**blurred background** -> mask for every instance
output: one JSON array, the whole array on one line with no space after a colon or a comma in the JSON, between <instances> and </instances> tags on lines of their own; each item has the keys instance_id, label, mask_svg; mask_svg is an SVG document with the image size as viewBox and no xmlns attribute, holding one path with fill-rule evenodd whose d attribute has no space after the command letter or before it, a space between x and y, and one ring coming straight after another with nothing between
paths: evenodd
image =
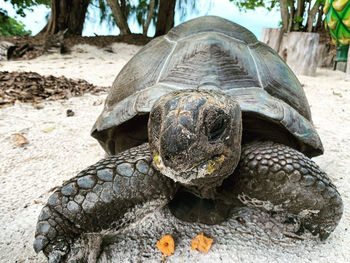
<instances>
[{"instance_id":1,"label":"blurred background","mask_svg":"<svg viewBox=\"0 0 350 263\"><path fill-rule=\"evenodd\" d=\"M102 46L106 46L112 42L117 41L140 45L146 44L151 38L166 34L170 29L181 23L200 16L209 15L216 15L237 23L252 31L259 40L272 47L287 63L297 73L314 76L317 67L332 67L346 73L350 38L350 1L345 0L230 0L57 0L5 0L0 3L0 37L22 36L26 39L3 39L7 43L0 43L1 52L7 59L23 57L24 51L39 50L44 52L33 52L26 54L29 59L49 51L61 53L78 43L84 43L95 44L103 42Z\"/></svg>"},{"instance_id":2,"label":"blurred background","mask_svg":"<svg viewBox=\"0 0 350 263\"><path fill-rule=\"evenodd\" d=\"M241 1L219 0L176 0L163 2L175 2L174 13L174 26L193 18L205 15L214 15L219 16L240 24L253 32L258 38L261 36L263 27L277 27L281 25L281 18L279 5L278 1ZM17 21L24 31L34 35L38 34L45 26L50 18L51 6L51 0L32 0L28 1L12 0L0 1L0 11ZM94 0L88 0L86 1L79 1L81 6L88 4L86 10L86 16L83 25L82 36L108 35L119 35L120 31L113 17L112 11L108 3L114 1ZM151 3L153 2L153 12L149 27L146 35L152 38L155 34L156 24L159 11L159 7L162 2L161 0L120 0L118 3L123 10L129 27L132 33L143 33L143 26L147 19ZM1 26L4 26L3 19Z\"/></svg>"}]
</instances>

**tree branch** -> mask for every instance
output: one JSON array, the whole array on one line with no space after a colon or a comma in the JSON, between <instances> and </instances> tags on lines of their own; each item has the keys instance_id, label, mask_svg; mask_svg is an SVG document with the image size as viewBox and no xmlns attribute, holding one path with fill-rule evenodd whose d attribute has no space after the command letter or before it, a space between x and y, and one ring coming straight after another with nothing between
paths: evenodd
<instances>
[{"instance_id":1,"label":"tree branch","mask_svg":"<svg viewBox=\"0 0 350 263\"><path fill-rule=\"evenodd\" d=\"M316 1L314 5L311 10L308 11L307 26L307 32L312 32L313 26L314 21L317 13L319 9L320 3L319 1Z\"/></svg>"},{"instance_id":2,"label":"tree branch","mask_svg":"<svg viewBox=\"0 0 350 263\"><path fill-rule=\"evenodd\" d=\"M143 35L146 36L147 34L148 29L152 18L152 16L154 12L155 0L150 0L150 3L148 13L145 24L143 26Z\"/></svg>"},{"instance_id":3,"label":"tree branch","mask_svg":"<svg viewBox=\"0 0 350 263\"><path fill-rule=\"evenodd\" d=\"M295 11L294 4L294 0L290 0L291 4L290 5L290 12L288 25L288 29L287 31L288 33L291 32L293 25L293 19Z\"/></svg>"},{"instance_id":4,"label":"tree branch","mask_svg":"<svg viewBox=\"0 0 350 263\"><path fill-rule=\"evenodd\" d=\"M120 31L120 35L124 35L131 34L130 28L129 28L128 24L119 4L118 0L106 0L108 4L112 10L112 13L118 27Z\"/></svg>"}]
</instances>

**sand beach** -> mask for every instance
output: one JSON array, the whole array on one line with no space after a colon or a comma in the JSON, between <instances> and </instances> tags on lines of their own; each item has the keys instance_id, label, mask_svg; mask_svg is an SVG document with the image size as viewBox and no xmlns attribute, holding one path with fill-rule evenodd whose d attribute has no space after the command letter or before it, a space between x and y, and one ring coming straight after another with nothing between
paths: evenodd
<instances>
[{"instance_id":1,"label":"sand beach","mask_svg":"<svg viewBox=\"0 0 350 263\"><path fill-rule=\"evenodd\" d=\"M156 248L155 243L160 236L169 232L176 233L178 237L175 254L163 262L343 262L350 262L350 81L345 81L345 73L319 68L315 77L299 76L310 104L314 124L322 140L325 150L324 155L314 158L315 162L329 175L341 194L345 206L342 220L336 229L326 241L292 239L287 237L276 241L266 233L261 233L254 228L240 225L235 219L216 227L205 226L198 224L192 225L180 222L169 214L168 210L157 211L139 224L122 233L116 243L106 247L100 258L101 262L162 262L161 254ZM68 100L41 101L38 108L29 103L16 102L13 106L5 106L0 109L0 262L47 262L43 254L36 255L32 247L37 217L55 186L60 185L83 169L103 158L104 153L97 141L90 136L90 129L103 108L106 92L97 95L86 94L81 97L73 97ZM118 73L127 62L142 47L123 43L116 43L106 49L88 45L76 45L71 53L66 55L56 54L44 55L32 60L0 61L0 71L32 71L44 75L63 76L74 79L83 79L97 86L110 86ZM190 251L191 233L199 234L202 230L214 237L213 247L208 254ZM21 134L30 142L20 147L14 145L13 136L17 133ZM73 117L66 117L68 108L75 113ZM134 232L142 236L144 240L134 239ZM115 255L112 261L110 255Z\"/></svg>"}]
</instances>

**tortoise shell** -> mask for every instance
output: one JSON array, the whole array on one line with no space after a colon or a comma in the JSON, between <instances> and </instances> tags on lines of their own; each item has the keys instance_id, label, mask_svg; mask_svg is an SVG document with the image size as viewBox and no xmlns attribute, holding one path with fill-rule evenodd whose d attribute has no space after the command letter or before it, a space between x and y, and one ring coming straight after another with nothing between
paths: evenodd
<instances>
[{"instance_id":1,"label":"tortoise shell","mask_svg":"<svg viewBox=\"0 0 350 263\"><path fill-rule=\"evenodd\" d=\"M183 89L217 89L238 101L242 110L243 130L243 143L259 139L271 140L293 147L310 157L319 155L323 153L322 143L312 123L309 105L302 86L291 70L275 51L263 43L258 41L252 33L243 27L225 19L213 16L205 16L188 21L170 30L167 35L156 38L140 50L125 66L116 77L106 101L104 109L92 129L92 136L98 140L108 154L114 154L148 141L147 128L148 115L155 101L161 96L170 92Z\"/></svg>"}]
</instances>

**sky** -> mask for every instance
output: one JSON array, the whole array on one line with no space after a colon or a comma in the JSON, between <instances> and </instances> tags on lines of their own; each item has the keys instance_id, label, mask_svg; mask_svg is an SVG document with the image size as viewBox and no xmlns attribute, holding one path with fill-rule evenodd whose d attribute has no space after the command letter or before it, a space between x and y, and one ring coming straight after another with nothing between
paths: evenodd
<instances>
[{"instance_id":1,"label":"sky","mask_svg":"<svg viewBox=\"0 0 350 263\"><path fill-rule=\"evenodd\" d=\"M203 0L198 0L197 4L198 10L195 12L189 10L184 18L180 18L179 14L175 11L175 25L177 25L193 18L205 15L214 15L222 17L237 23L247 28L255 34L258 39L260 38L264 27L278 27L281 19L279 11L277 10L269 12L265 9L259 8L253 11L239 11L237 7L228 0L215 0L211 1ZM31 30L33 35L39 32L46 24L46 18L50 11L51 10L42 5L34 8L33 12L27 11L24 18L17 16L10 3L8 2L0 1L0 8L5 9L8 13L9 16L14 17L24 23L27 29ZM110 29L106 23L102 24L99 23L99 18L98 11L94 8L90 6L88 10L88 18L85 22L83 33L83 36L106 35L118 35L120 30L116 27ZM129 19L129 24L130 28L133 33L141 33L142 30L133 19ZM148 30L148 36L153 36L154 32L154 26Z\"/></svg>"}]
</instances>

